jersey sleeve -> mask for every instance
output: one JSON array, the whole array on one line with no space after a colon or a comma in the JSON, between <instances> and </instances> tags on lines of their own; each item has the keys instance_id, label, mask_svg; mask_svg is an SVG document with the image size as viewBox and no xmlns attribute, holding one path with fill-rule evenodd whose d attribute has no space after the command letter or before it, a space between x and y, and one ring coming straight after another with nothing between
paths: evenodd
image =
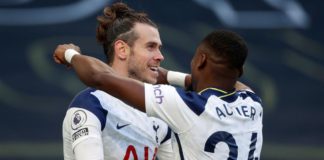
<instances>
[{"instance_id":1,"label":"jersey sleeve","mask_svg":"<svg viewBox=\"0 0 324 160\"><path fill-rule=\"evenodd\" d=\"M177 133L181 133L186 131L191 128L193 124L198 117L192 109L187 106L183 99L179 94L176 89L177 88L167 85L157 85L145 84L145 101L146 111L148 115L159 118L165 121L173 131Z\"/></svg>"},{"instance_id":2,"label":"jersey sleeve","mask_svg":"<svg viewBox=\"0 0 324 160\"><path fill-rule=\"evenodd\" d=\"M102 136L101 138L102 130L105 125L105 117L107 113L101 106L99 100L95 96L91 94L91 90L85 90L75 97L71 104L68 110L64 119L63 126L63 141L70 141L71 145L70 148L73 152L76 158L79 157L88 157L91 159L100 159L103 155ZM92 150L86 149L90 146L97 151L92 152Z\"/></svg>"},{"instance_id":3,"label":"jersey sleeve","mask_svg":"<svg viewBox=\"0 0 324 160\"><path fill-rule=\"evenodd\" d=\"M68 130L68 134L64 136L69 136L68 139L71 139L72 143L72 148L73 150L77 144L89 138L94 138L101 139L101 125L97 117L86 109L78 108L70 108L67 113L66 116L63 126L64 130Z\"/></svg>"},{"instance_id":4,"label":"jersey sleeve","mask_svg":"<svg viewBox=\"0 0 324 160\"><path fill-rule=\"evenodd\" d=\"M75 159L78 160L104 160L104 154L102 140L99 138L91 137L84 140L77 144L74 148Z\"/></svg>"},{"instance_id":5,"label":"jersey sleeve","mask_svg":"<svg viewBox=\"0 0 324 160\"><path fill-rule=\"evenodd\" d=\"M87 89L78 94L72 101L69 107L81 108L86 110L90 112L95 115L95 116L100 122L100 128L102 131L105 126L106 122L106 116L108 113L108 111L103 108L98 98L101 98L96 96L95 97L94 92L97 90L93 89L89 88L90 89Z\"/></svg>"}]
</instances>

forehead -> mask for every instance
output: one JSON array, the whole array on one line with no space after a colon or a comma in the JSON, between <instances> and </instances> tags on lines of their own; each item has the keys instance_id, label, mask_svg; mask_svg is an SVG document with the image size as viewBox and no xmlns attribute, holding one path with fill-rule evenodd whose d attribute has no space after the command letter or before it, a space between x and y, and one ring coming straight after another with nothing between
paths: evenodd
<instances>
[{"instance_id":1,"label":"forehead","mask_svg":"<svg viewBox=\"0 0 324 160\"><path fill-rule=\"evenodd\" d=\"M139 38L136 40L140 43L146 44L147 43L157 43L158 45L162 45L162 44L159 33L158 29L154 27L147 24L140 23L136 23L134 27L135 32L137 33Z\"/></svg>"}]
</instances>

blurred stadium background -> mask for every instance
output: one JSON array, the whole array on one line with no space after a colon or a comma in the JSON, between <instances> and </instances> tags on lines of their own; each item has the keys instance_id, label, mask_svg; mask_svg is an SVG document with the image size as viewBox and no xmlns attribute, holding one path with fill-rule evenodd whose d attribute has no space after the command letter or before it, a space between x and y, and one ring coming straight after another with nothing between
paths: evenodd
<instances>
[{"instance_id":1,"label":"blurred stadium background","mask_svg":"<svg viewBox=\"0 0 324 160\"><path fill-rule=\"evenodd\" d=\"M167 68L171 68L185 72L189 72L190 60L197 44L206 34L215 29L224 28L230 29L239 33L247 40L250 50L250 54L246 67L246 73L242 80L254 88L256 92L260 94L264 103L264 145L261 160L324 160L324 103L322 99L324 95L324 21L323 0L250 0L246 1L226 0L123 0L133 8L147 12L150 16L160 27L160 32L163 43L163 52L166 58L162 65ZM57 44L72 42L81 46L83 52L104 60L101 48L95 41L96 16L100 14L105 5L110 4L114 0L0 0L0 53L2 57L0 71L0 104L1 108L0 127L0 160L63 160L62 153L61 125L67 106L75 94L86 86L80 83L73 71L68 71L62 66L54 64L52 58L52 53Z\"/></svg>"}]
</instances>

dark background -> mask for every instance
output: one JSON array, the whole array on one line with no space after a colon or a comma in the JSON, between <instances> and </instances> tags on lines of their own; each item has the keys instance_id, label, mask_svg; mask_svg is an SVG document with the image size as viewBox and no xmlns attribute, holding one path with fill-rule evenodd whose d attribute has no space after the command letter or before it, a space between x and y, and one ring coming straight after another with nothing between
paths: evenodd
<instances>
[{"instance_id":1,"label":"dark background","mask_svg":"<svg viewBox=\"0 0 324 160\"><path fill-rule=\"evenodd\" d=\"M246 71L241 80L247 83L262 97L264 105L264 144L261 159L268 160L315 160L324 159L324 104L322 100L324 95L324 63L323 0L250 0L246 1L226 0L124 0L130 7L147 12L150 16L159 26L165 59L162 66L189 73L189 64L197 44L207 34L215 29L230 29L242 35L246 40L251 51L245 67ZM112 0L0 0L0 53L1 57L0 70L0 105L1 109L0 126L0 160L56 160L63 159L62 152L61 127L62 121L69 102L77 92L85 87L77 78L72 70L67 70L62 66L53 63L52 54L57 44L64 43L74 43L80 45L83 52L104 60L101 48L95 40L96 17L101 13L104 6L113 2Z\"/></svg>"}]
</instances>

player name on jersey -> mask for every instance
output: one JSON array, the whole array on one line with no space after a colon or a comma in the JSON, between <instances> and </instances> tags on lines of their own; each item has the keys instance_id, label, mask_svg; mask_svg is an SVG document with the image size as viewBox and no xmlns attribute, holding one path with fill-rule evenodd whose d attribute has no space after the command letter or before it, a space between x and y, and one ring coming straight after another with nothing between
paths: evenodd
<instances>
[{"instance_id":1,"label":"player name on jersey","mask_svg":"<svg viewBox=\"0 0 324 160\"><path fill-rule=\"evenodd\" d=\"M229 116L231 116L235 113L236 115L248 118L251 118L253 121L256 114L256 109L252 106L241 106L232 108L228 106L225 104L221 105L223 106L217 106L216 108L216 112L219 118L220 119L225 118Z\"/></svg>"}]
</instances>

